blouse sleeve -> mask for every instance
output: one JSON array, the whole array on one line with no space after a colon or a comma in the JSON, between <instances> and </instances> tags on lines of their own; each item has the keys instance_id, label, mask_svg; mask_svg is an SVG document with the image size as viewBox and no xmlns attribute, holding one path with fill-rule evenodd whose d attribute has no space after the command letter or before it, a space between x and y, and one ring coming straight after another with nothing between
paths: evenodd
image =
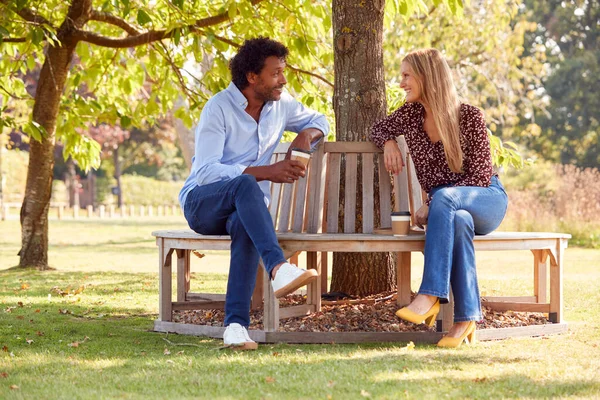
<instances>
[{"instance_id":1,"label":"blouse sleeve","mask_svg":"<svg viewBox=\"0 0 600 400\"><path fill-rule=\"evenodd\" d=\"M462 115L460 123L463 130L463 137L466 142L464 147L463 166L464 171L461 179L454 186L476 186L485 187L489 186L493 175L493 168L491 156L490 143L483 113L478 108L471 106L467 106Z\"/></svg>"},{"instance_id":2,"label":"blouse sleeve","mask_svg":"<svg viewBox=\"0 0 600 400\"><path fill-rule=\"evenodd\" d=\"M404 134L405 127L410 123L411 113L411 103L406 103L391 114L374 124L371 129L370 139L375 145L381 149L383 149L385 142L398 136Z\"/></svg>"}]
</instances>

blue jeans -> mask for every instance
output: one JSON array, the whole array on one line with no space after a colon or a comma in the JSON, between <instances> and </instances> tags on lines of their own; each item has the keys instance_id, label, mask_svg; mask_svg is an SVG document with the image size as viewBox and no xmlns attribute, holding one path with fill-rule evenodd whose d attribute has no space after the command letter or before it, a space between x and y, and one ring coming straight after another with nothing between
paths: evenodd
<instances>
[{"instance_id":1,"label":"blue jeans","mask_svg":"<svg viewBox=\"0 0 600 400\"><path fill-rule=\"evenodd\" d=\"M497 228L504 218L508 203L508 197L497 176L493 176L489 187L460 186L440 186L432 189L426 234L424 257L424 274L419 293L439 297L441 303L448 303L450 287L452 287L455 303L454 322L477 321L482 319L481 306L476 269L473 239L475 234L482 235L488 234Z\"/></svg>"},{"instance_id":2,"label":"blue jeans","mask_svg":"<svg viewBox=\"0 0 600 400\"><path fill-rule=\"evenodd\" d=\"M191 229L198 233L206 235L222 235L229 234L231 238L231 257L225 305L225 317L224 326L235 323L248 327L250 322L249 313L260 257L263 261L266 271L270 275L275 266L286 261L277 240L271 217L264 201L264 195L253 175L243 174L233 179L195 187L188 195L185 203L184 214Z\"/></svg>"}]
</instances>

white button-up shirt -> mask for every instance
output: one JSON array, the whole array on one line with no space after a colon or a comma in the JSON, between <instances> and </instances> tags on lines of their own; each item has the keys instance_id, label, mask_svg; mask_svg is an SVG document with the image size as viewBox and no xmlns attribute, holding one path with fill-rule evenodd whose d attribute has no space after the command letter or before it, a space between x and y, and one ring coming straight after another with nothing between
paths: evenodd
<instances>
[{"instance_id":1,"label":"white button-up shirt","mask_svg":"<svg viewBox=\"0 0 600 400\"><path fill-rule=\"evenodd\" d=\"M247 167L269 165L273 153L282 136L284 131L299 132L308 128L320 129L326 137L329 131L329 125L324 115L305 107L286 92L282 93L280 100L266 102L261 111L258 123L245 111L248 104L247 99L234 84L230 83L228 88L218 93L207 102L202 111L199 123L195 130L195 154L192 160L191 172L179 195L179 202L183 210L188 193L195 187L226 180L232 179L242 174ZM262 181L258 183L265 194L266 203L270 201L270 181Z\"/></svg>"}]
</instances>

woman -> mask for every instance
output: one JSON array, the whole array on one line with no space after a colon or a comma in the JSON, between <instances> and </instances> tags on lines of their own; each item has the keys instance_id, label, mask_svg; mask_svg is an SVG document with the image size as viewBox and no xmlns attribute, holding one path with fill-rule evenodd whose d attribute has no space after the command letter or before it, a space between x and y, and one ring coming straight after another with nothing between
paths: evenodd
<instances>
[{"instance_id":1,"label":"woman","mask_svg":"<svg viewBox=\"0 0 600 400\"><path fill-rule=\"evenodd\" d=\"M488 234L498 227L504 217L509 200L492 166L490 146L483 114L478 108L460 102L448 66L439 51L431 49L413 51L404 58L401 67L402 79L400 87L406 91L406 104L372 127L371 140L384 151L385 168L394 175L401 171L404 163L395 138L404 134L422 188L428 195L424 205L415 213L417 226L427 225L425 243L423 280L417 295L411 304L397 311L397 317L412 322L434 324L441 304L447 303L451 286L455 299L454 324L445 337L438 342L439 347L458 347L465 340L474 341L475 322L482 319L480 300L476 272L473 238L475 234Z\"/></svg>"}]
</instances>

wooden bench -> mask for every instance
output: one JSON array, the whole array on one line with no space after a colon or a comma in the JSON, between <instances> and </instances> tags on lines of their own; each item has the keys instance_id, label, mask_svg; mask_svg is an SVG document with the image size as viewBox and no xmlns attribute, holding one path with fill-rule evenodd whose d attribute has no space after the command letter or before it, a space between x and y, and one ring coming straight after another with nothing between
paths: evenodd
<instances>
[{"instance_id":1,"label":"wooden bench","mask_svg":"<svg viewBox=\"0 0 600 400\"><path fill-rule=\"evenodd\" d=\"M272 184L270 211L279 242L286 258L296 257L300 252L306 252L307 268L315 268L322 277L307 287L307 303L280 309L264 268L259 268L252 306L259 307L264 300L264 330L249 330L252 339L263 342L299 342L312 343L376 341L401 341L436 342L452 324L452 300L438 315L438 332L361 332L357 333L305 332L278 332L279 319L320 311L322 294L327 284L327 252L397 252L398 306L409 304L411 294L411 251L423 252L425 234L414 232L404 238L391 235L391 210L411 210L413 216L425 200L404 140L401 136L398 140L408 167L393 180L383 166L382 152L370 142L334 142L321 144L312 157L306 177L293 184ZM514 328L478 330L478 338L482 340L563 332L567 329L562 317L562 286L563 256L570 235L557 233L496 232L483 236L475 236L475 250L530 250L533 255L533 293L527 296L514 297L486 297L482 304L498 311L510 310L547 313L552 324ZM197 234L190 230L153 231L159 250L159 269L160 289L159 318L155 323L155 331L222 337L224 328L171 322L173 310L208 309L224 308L225 294L190 293L190 253L194 250L229 250L230 236L209 236ZM172 297L172 254L177 255L176 301ZM279 144L273 156L273 163L284 158L290 144ZM356 192L362 192L362 210L356 209ZM379 203L376 208L374 203L376 183L379 188ZM343 216L342 233L338 227L339 216ZM356 221L357 210L363 216L359 225ZM357 187L357 176L362 176L362 187ZM339 205L343 195L343 210Z\"/></svg>"}]
</instances>

